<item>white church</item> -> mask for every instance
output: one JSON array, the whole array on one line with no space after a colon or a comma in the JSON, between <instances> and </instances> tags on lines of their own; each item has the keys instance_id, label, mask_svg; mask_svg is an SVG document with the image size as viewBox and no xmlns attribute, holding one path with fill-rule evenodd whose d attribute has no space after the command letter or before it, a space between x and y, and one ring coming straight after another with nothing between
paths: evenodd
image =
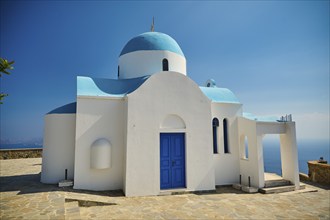
<instances>
[{"instance_id":1,"label":"white church","mask_svg":"<svg viewBox=\"0 0 330 220\"><path fill-rule=\"evenodd\" d=\"M118 68L118 79L95 78L82 76L77 76L77 97L76 102L60 107L46 114L45 124L41 179L43 183L56 184L65 178L65 170L67 170L67 177L75 182L72 188L97 191L110 190L122 190L126 196L140 196L159 195L167 191L204 191L214 190L216 186L239 183L258 188L265 187L265 176L262 141L265 134L279 134L280 142L282 178L291 182L295 189L299 189L299 178L295 123L289 118L283 119L260 117L244 113L242 104L230 89L217 87L215 81L207 80L205 86L198 86L187 74L185 56L177 42L167 34L156 32L146 32L133 38L125 45L120 54Z\"/></svg>"}]
</instances>

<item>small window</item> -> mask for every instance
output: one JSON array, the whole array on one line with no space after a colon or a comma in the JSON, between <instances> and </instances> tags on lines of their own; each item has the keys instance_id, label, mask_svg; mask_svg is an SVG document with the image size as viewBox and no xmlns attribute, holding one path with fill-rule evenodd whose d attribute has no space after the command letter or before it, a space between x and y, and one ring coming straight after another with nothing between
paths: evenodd
<instances>
[{"instance_id":1,"label":"small window","mask_svg":"<svg viewBox=\"0 0 330 220\"><path fill-rule=\"evenodd\" d=\"M118 79L120 75L120 66L118 64L118 71L117 75L118 73Z\"/></svg>"},{"instance_id":2,"label":"small window","mask_svg":"<svg viewBox=\"0 0 330 220\"><path fill-rule=\"evenodd\" d=\"M223 128L224 144L224 153L230 153L229 151L228 136L228 120L225 118L223 121Z\"/></svg>"},{"instance_id":3,"label":"small window","mask_svg":"<svg viewBox=\"0 0 330 220\"><path fill-rule=\"evenodd\" d=\"M212 121L213 133L213 150L214 154L217 154L218 152L217 135L217 128L219 125L219 120L216 118L215 117Z\"/></svg>"},{"instance_id":4,"label":"small window","mask_svg":"<svg viewBox=\"0 0 330 220\"><path fill-rule=\"evenodd\" d=\"M244 143L244 159L248 159L249 155L248 148L248 140L247 136L245 136Z\"/></svg>"},{"instance_id":5,"label":"small window","mask_svg":"<svg viewBox=\"0 0 330 220\"><path fill-rule=\"evenodd\" d=\"M249 145L248 141L248 137L247 136L243 134L243 135L240 136L240 155L241 159L248 159L249 157L249 152L248 145Z\"/></svg>"},{"instance_id":6,"label":"small window","mask_svg":"<svg viewBox=\"0 0 330 220\"><path fill-rule=\"evenodd\" d=\"M168 60L167 59L163 59L162 64L163 67L163 71L169 71L169 67Z\"/></svg>"}]
</instances>

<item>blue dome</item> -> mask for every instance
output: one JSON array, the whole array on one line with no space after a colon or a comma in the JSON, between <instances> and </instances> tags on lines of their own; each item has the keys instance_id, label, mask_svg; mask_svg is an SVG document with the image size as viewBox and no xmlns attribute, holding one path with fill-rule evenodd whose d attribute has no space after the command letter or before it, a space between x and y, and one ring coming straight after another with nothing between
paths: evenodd
<instances>
[{"instance_id":1,"label":"blue dome","mask_svg":"<svg viewBox=\"0 0 330 220\"><path fill-rule=\"evenodd\" d=\"M120 56L128 53L136 51L151 50L165 50L176 53L184 57L184 55L180 47L174 39L168 35L163 33L157 32L146 32L135 37L128 42L125 46L121 52Z\"/></svg>"}]
</instances>

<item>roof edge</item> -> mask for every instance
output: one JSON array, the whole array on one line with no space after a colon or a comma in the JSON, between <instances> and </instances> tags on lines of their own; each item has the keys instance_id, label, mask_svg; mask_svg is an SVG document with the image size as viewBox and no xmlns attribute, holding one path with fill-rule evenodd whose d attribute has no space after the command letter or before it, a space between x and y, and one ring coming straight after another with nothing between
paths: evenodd
<instances>
[{"instance_id":1,"label":"roof edge","mask_svg":"<svg viewBox=\"0 0 330 220\"><path fill-rule=\"evenodd\" d=\"M47 113L46 114L46 115L53 114L76 114L76 102L72 102L74 103L70 103L59 107L54 109Z\"/></svg>"},{"instance_id":2,"label":"roof edge","mask_svg":"<svg viewBox=\"0 0 330 220\"><path fill-rule=\"evenodd\" d=\"M199 86L200 90L204 93L204 95L208 97L212 102L217 103L240 104L241 104L240 102L234 93L230 90L226 88L213 87L209 87Z\"/></svg>"}]
</instances>

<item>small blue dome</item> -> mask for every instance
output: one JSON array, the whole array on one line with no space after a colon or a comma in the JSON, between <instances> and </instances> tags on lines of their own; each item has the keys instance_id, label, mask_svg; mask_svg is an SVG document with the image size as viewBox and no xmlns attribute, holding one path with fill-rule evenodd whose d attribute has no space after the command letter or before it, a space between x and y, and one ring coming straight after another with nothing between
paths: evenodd
<instances>
[{"instance_id":1,"label":"small blue dome","mask_svg":"<svg viewBox=\"0 0 330 220\"><path fill-rule=\"evenodd\" d=\"M174 39L168 35L163 33L157 32L146 32L135 37L128 42L125 46L121 52L120 56L128 53L136 51L151 50L165 50L176 53L184 57L184 55L180 47Z\"/></svg>"}]
</instances>

